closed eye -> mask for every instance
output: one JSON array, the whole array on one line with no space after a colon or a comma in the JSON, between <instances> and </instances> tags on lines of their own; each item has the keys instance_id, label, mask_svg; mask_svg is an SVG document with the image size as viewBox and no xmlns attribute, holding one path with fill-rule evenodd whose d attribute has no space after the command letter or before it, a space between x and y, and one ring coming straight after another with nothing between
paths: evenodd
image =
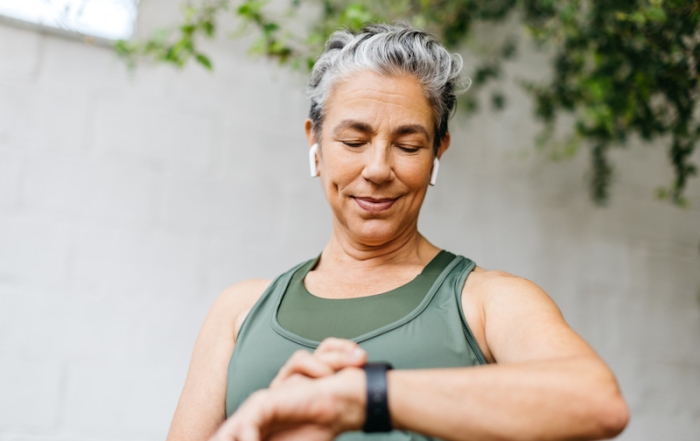
<instances>
[{"instance_id":1,"label":"closed eye","mask_svg":"<svg viewBox=\"0 0 700 441\"><path fill-rule=\"evenodd\" d=\"M365 143L361 141L354 141L356 142L350 141L342 141L343 144L347 146L355 148L364 145Z\"/></svg>"},{"instance_id":2,"label":"closed eye","mask_svg":"<svg viewBox=\"0 0 700 441\"><path fill-rule=\"evenodd\" d=\"M409 153L413 153L417 152L422 148L418 147L409 146L401 145L396 146L398 147L402 150Z\"/></svg>"}]
</instances>

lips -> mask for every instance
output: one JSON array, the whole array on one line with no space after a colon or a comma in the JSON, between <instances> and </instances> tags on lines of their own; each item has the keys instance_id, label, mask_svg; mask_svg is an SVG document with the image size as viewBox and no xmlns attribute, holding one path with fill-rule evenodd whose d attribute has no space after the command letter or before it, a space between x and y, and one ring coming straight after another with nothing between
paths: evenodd
<instances>
[{"instance_id":1,"label":"lips","mask_svg":"<svg viewBox=\"0 0 700 441\"><path fill-rule=\"evenodd\" d=\"M379 199L364 197L353 197L359 207L365 211L371 213L380 213L387 210L391 208L397 199L395 198L387 198Z\"/></svg>"}]
</instances>

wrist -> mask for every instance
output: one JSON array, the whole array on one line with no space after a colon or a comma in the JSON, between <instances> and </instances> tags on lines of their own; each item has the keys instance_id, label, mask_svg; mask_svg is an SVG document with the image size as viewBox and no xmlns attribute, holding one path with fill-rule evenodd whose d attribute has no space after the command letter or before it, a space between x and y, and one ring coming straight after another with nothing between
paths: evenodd
<instances>
[{"instance_id":1,"label":"wrist","mask_svg":"<svg viewBox=\"0 0 700 441\"><path fill-rule=\"evenodd\" d=\"M361 430L365 421L367 401L366 392L366 378L365 373L362 368L352 367L347 367L328 378L332 381L332 386L328 389L333 396L332 401L335 414L335 419L338 423L340 432Z\"/></svg>"}]
</instances>

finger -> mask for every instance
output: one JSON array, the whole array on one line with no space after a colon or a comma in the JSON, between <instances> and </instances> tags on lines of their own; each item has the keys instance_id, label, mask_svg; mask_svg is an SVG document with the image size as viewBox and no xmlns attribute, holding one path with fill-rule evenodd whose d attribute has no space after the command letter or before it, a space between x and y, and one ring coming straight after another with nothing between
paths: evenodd
<instances>
[{"instance_id":1,"label":"finger","mask_svg":"<svg viewBox=\"0 0 700 441\"><path fill-rule=\"evenodd\" d=\"M267 430L273 416L270 412L269 404L270 398L269 393L264 389L252 393L226 423L228 423L225 439L227 441L260 441L263 437L263 431Z\"/></svg>"},{"instance_id":2,"label":"finger","mask_svg":"<svg viewBox=\"0 0 700 441\"><path fill-rule=\"evenodd\" d=\"M358 344L350 340L332 337L328 337L322 341L316 349L315 352L339 351L344 352L351 352L356 349L362 349Z\"/></svg>"},{"instance_id":3,"label":"finger","mask_svg":"<svg viewBox=\"0 0 700 441\"><path fill-rule=\"evenodd\" d=\"M367 354L361 346L351 340L329 337L321 342L321 343L314 352L314 354L339 353L345 354L348 363L353 364L359 362L363 363L366 362Z\"/></svg>"},{"instance_id":4,"label":"finger","mask_svg":"<svg viewBox=\"0 0 700 441\"><path fill-rule=\"evenodd\" d=\"M301 350L294 353L282 367L270 384L270 388L274 388L293 375L300 374L313 378L318 378L333 374L335 371L329 364L311 354L307 351Z\"/></svg>"},{"instance_id":5,"label":"finger","mask_svg":"<svg viewBox=\"0 0 700 441\"><path fill-rule=\"evenodd\" d=\"M260 441L260 436L259 432L255 427L251 426L245 426L241 431L240 435L236 439L236 441Z\"/></svg>"},{"instance_id":6,"label":"finger","mask_svg":"<svg viewBox=\"0 0 700 441\"><path fill-rule=\"evenodd\" d=\"M367 354L359 346L353 349L349 352L341 351L337 351L315 352L312 356L332 368L334 373L341 369L352 366L361 366L365 364L367 359Z\"/></svg>"}]
</instances>

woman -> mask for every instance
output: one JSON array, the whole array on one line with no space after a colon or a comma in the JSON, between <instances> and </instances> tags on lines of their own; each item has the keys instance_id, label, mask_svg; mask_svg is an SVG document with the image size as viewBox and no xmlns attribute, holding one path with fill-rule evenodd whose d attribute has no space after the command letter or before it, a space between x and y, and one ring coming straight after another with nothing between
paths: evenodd
<instances>
[{"instance_id":1,"label":"woman","mask_svg":"<svg viewBox=\"0 0 700 441\"><path fill-rule=\"evenodd\" d=\"M454 108L462 62L424 32L404 26L373 25L356 35L344 30L333 34L312 72L309 89L312 110L304 128L311 147L310 164L312 176L318 176L332 210L333 234L320 256L296 266L273 281L250 280L229 288L215 302L198 337L185 386L167 439L176 440L280 440L442 439L446 440L561 439L599 439L617 435L627 424L628 411L611 370L565 322L552 300L535 283L501 272L484 270L469 260L433 246L417 229L419 211L429 185L436 182L439 160L451 144L446 122ZM395 369L370 367L375 361L390 362ZM360 431L388 431L380 435Z\"/></svg>"}]
</instances>

